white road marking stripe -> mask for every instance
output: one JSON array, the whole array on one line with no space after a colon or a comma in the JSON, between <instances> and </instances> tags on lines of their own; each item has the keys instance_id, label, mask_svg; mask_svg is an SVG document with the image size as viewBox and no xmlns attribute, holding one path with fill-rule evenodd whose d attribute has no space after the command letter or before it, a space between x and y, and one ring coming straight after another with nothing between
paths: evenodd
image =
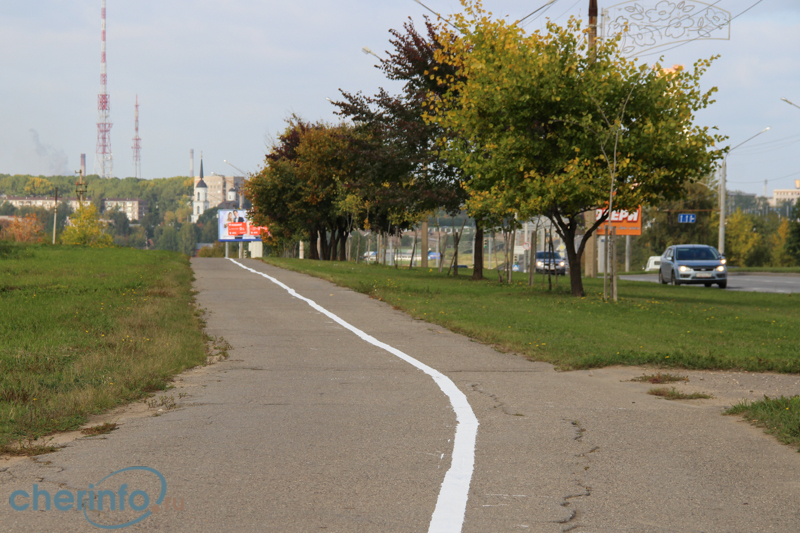
<instances>
[{"instance_id":1,"label":"white road marking stripe","mask_svg":"<svg viewBox=\"0 0 800 533\"><path fill-rule=\"evenodd\" d=\"M429 528L428 533L457 533L462 530L471 479L474 467L476 437L479 423L464 393L445 375L408 355L372 337L311 300L300 295L293 289L273 277L245 266L232 259L229 260L244 269L264 277L285 290L292 296L306 302L313 308L354 333L365 341L390 353L416 367L430 376L449 399L457 418L451 465L444 478Z\"/></svg>"}]
</instances>

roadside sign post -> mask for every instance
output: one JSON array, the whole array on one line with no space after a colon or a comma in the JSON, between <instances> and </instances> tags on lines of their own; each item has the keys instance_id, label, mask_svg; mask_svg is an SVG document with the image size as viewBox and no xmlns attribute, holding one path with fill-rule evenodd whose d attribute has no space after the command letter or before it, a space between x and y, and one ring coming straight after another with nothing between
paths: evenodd
<instances>
[{"instance_id":1,"label":"roadside sign post","mask_svg":"<svg viewBox=\"0 0 800 533\"><path fill-rule=\"evenodd\" d=\"M219 242L225 242L226 252L226 257L230 257L229 247L229 243L233 242L237 244L239 258L243 259L247 257L247 253L245 250L245 244L251 242L262 243L262 233L269 235L269 229L264 226L255 226L249 218L246 210L240 209L225 209L219 211L218 218ZM255 246L248 250L257 255L259 248Z\"/></svg>"},{"instance_id":2,"label":"roadside sign post","mask_svg":"<svg viewBox=\"0 0 800 533\"><path fill-rule=\"evenodd\" d=\"M696 215L694 214L679 214L679 223L696 223Z\"/></svg>"},{"instance_id":3,"label":"roadside sign post","mask_svg":"<svg viewBox=\"0 0 800 533\"><path fill-rule=\"evenodd\" d=\"M55 245L56 243L57 217L58 195L58 187L55 187L54 200L54 214L53 231L53 235L52 244Z\"/></svg>"}]
</instances>

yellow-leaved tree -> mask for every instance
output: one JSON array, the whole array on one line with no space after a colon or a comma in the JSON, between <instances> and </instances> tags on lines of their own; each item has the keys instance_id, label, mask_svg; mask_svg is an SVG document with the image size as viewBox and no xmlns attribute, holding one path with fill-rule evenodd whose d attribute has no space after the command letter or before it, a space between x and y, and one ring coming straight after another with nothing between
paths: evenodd
<instances>
[{"instance_id":1,"label":"yellow-leaved tree","mask_svg":"<svg viewBox=\"0 0 800 533\"><path fill-rule=\"evenodd\" d=\"M109 247L113 246L113 238L105 232L107 224L100 220L95 204L87 204L78 208L78 209L70 219L71 225L66 227L61 238L63 244L91 246L92 247Z\"/></svg>"},{"instance_id":2,"label":"yellow-leaved tree","mask_svg":"<svg viewBox=\"0 0 800 533\"><path fill-rule=\"evenodd\" d=\"M796 263L793 257L788 253L786 245L790 231L789 219L783 219L776 232L770 238L771 262L771 266L780 267L784 267L795 266Z\"/></svg>"},{"instance_id":3,"label":"yellow-leaved tree","mask_svg":"<svg viewBox=\"0 0 800 533\"><path fill-rule=\"evenodd\" d=\"M573 18L563 27L549 22L546 33L526 33L518 24L491 17L477 0L461 0L465 10L439 26L441 49L436 51L436 62L452 67L446 73L438 69L424 73L448 89L443 95L432 93L427 105L427 119L453 133L440 143L442 157L472 178L464 184L469 213L484 220L524 220L533 216L548 216L567 247L572 295L582 296L581 259L587 239L575 239L581 232L590 235L607 216L583 229L583 214L607 207L613 183L615 209L633 209L679 198L689 184L710 173L724 152L713 147L725 138L694 122L696 113L710 104L714 89L703 93L698 81L712 60L699 60L693 68L663 75L659 65L648 66L626 58L613 38L602 41L591 51L580 22Z\"/></svg>"}]
</instances>

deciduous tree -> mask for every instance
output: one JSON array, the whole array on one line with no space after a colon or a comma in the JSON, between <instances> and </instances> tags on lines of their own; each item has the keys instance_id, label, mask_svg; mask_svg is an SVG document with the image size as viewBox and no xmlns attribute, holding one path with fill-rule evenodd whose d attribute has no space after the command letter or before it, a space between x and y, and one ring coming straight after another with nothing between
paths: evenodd
<instances>
[{"instance_id":1,"label":"deciduous tree","mask_svg":"<svg viewBox=\"0 0 800 533\"><path fill-rule=\"evenodd\" d=\"M32 242L40 240L43 228L35 213L28 213L28 214L14 218L3 231L5 237L12 239L17 242Z\"/></svg>"},{"instance_id":2,"label":"deciduous tree","mask_svg":"<svg viewBox=\"0 0 800 533\"><path fill-rule=\"evenodd\" d=\"M66 227L62 235L62 240L63 244L79 245L95 247L109 247L113 246L113 237L105 232L106 228L106 223L100 220L95 204L88 203L78 208L71 218L71 225Z\"/></svg>"},{"instance_id":3,"label":"deciduous tree","mask_svg":"<svg viewBox=\"0 0 800 533\"><path fill-rule=\"evenodd\" d=\"M38 177L30 177L27 182L24 189L25 195L36 196L40 196L50 194L53 189L53 183L44 178Z\"/></svg>"},{"instance_id":4,"label":"deciduous tree","mask_svg":"<svg viewBox=\"0 0 800 533\"><path fill-rule=\"evenodd\" d=\"M575 243L575 234L583 223L583 213L607 206L613 179L615 208L630 209L680 197L686 185L708 174L723 152L712 147L723 138L694 123L695 113L709 104L715 89L702 93L698 81L712 61L698 61L692 70L662 75L659 67L640 66L623 56L614 39L605 40L590 52L578 21L572 18L564 28L550 22L547 33L526 34L518 25L492 19L477 1L461 0L466 12L453 16L450 21L459 31L442 40L443 49L437 52L437 61L453 66L461 77L453 82L451 73L430 72L426 74L451 87L442 97L434 94L429 101L428 118L454 133L441 143L442 155L471 178L464 186L469 194L468 211L502 219L516 215L520 219L542 214L550 219L566 245L573 295L583 295L580 262L587 239ZM590 235L603 219L584 231ZM439 33L449 31L443 23L438 28Z\"/></svg>"}]
</instances>

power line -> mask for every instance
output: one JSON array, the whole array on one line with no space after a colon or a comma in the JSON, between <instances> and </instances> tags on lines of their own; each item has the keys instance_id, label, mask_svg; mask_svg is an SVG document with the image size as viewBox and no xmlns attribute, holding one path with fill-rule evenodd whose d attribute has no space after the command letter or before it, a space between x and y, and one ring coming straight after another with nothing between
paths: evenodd
<instances>
[{"instance_id":1,"label":"power line","mask_svg":"<svg viewBox=\"0 0 800 533\"><path fill-rule=\"evenodd\" d=\"M575 3L566 10L552 20L554 22L556 21L570 11L581 2L581 0L577 0Z\"/></svg>"},{"instance_id":2,"label":"power line","mask_svg":"<svg viewBox=\"0 0 800 533\"><path fill-rule=\"evenodd\" d=\"M797 140L789 142L783 143L779 145L773 146L767 148L742 150L740 153L746 155L758 155L773 152L778 150L782 150L786 148L795 144L800 143L800 140Z\"/></svg>"},{"instance_id":3,"label":"power line","mask_svg":"<svg viewBox=\"0 0 800 533\"><path fill-rule=\"evenodd\" d=\"M533 18L525 24L520 26L523 27L535 21L545 13L554 5L557 0L550 0L544 5L522 18L516 23L520 23L529 17L540 11L542 11L540 14Z\"/></svg>"},{"instance_id":4,"label":"power line","mask_svg":"<svg viewBox=\"0 0 800 533\"><path fill-rule=\"evenodd\" d=\"M756 147L769 145L788 140L800 138L800 134L796 134L798 135L793 135L791 136L764 142L750 145L750 147Z\"/></svg>"},{"instance_id":5,"label":"power line","mask_svg":"<svg viewBox=\"0 0 800 533\"><path fill-rule=\"evenodd\" d=\"M744 181L730 181L727 183L745 184L758 183L762 183L765 181L770 182L777 181L794 176L800 174L800 171L799 171L781 177L764 180Z\"/></svg>"}]
</instances>

